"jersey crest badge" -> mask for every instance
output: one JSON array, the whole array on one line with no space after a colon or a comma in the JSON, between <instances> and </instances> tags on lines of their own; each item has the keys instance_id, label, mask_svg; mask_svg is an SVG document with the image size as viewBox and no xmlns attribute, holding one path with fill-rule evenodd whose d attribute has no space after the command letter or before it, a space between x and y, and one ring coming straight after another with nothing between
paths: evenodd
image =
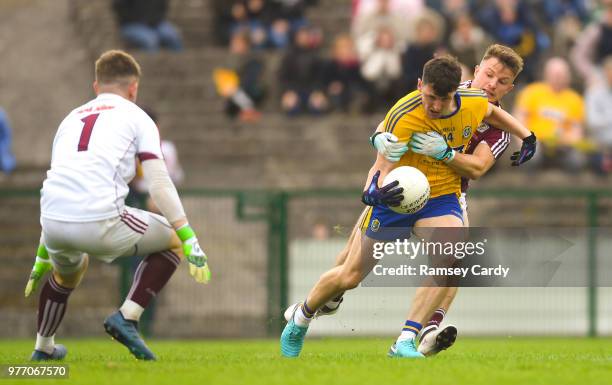
<instances>
[{"instance_id":1,"label":"jersey crest badge","mask_svg":"<svg viewBox=\"0 0 612 385\"><path fill-rule=\"evenodd\" d=\"M377 219L372 220L371 229L373 232L377 232L379 230L380 226L380 221Z\"/></svg>"}]
</instances>

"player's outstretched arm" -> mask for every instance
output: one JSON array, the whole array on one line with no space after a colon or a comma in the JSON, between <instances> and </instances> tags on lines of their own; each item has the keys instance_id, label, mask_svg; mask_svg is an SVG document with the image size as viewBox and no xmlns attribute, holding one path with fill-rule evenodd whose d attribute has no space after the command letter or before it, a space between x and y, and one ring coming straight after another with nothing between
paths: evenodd
<instances>
[{"instance_id":1,"label":"player's outstretched arm","mask_svg":"<svg viewBox=\"0 0 612 385\"><path fill-rule=\"evenodd\" d=\"M510 114L499 107L489 104L487 113L485 115L485 121L490 124L500 128L522 139L523 141L520 151L515 152L511 157L512 163L513 166L517 166L530 160L536 152L536 139L535 134L526 127L517 119Z\"/></svg>"},{"instance_id":2,"label":"player's outstretched arm","mask_svg":"<svg viewBox=\"0 0 612 385\"><path fill-rule=\"evenodd\" d=\"M46 248L42 240L42 235L41 237L41 242L38 247L36 255L35 262L31 271L25 290L25 298L29 297L31 293L36 291L39 285L41 280L47 272L52 271L52 265L49 258Z\"/></svg>"},{"instance_id":3,"label":"player's outstretched arm","mask_svg":"<svg viewBox=\"0 0 612 385\"><path fill-rule=\"evenodd\" d=\"M184 254L189 263L190 273L198 283L206 283L210 280L211 274L207 262L207 257L200 246L196 234L189 224L176 188L170 178L164 161L160 159L150 159L142 162L143 174L152 199L165 217L172 225L176 231L177 235L181 241Z\"/></svg>"},{"instance_id":4,"label":"player's outstretched arm","mask_svg":"<svg viewBox=\"0 0 612 385\"><path fill-rule=\"evenodd\" d=\"M510 133L521 139L525 139L533 133L516 118L506 111L499 107L489 103L487 111L483 120L491 125L492 125Z\"/></svg>"}]
</instances>

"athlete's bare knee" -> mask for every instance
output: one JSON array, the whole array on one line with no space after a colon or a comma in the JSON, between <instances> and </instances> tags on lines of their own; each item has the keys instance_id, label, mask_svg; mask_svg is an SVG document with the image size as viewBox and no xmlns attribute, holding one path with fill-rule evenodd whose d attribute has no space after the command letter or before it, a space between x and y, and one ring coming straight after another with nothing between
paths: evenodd
<instances>
[{"instance_id":1,"label":"athlete's bare knee","mask_svg":"<svg viewBox=\"0 0 612 385\"><path fill-rule=\"evenodd\" d=\"M78 270L74 272L70 273L61 273L55 269L52 273L57 283L62 286L73 289L77 287L80 283L88 267L89 257L85 254L80 265Z\"/></svg>"},{"instance_id":2,"label":"athlete's bare knee","mask_svg":"<svg viewBox=\"0 0 612 385\"><path fill-rule=\"evenodd\" d=\"M339 274L340 290L351 290L358 286L364 277L370 267L369 266L369 261L366 261L361 254L360 249L353 248L349 250L349 254L346 262L341 267Z\"/></svg>"}]
</instances>

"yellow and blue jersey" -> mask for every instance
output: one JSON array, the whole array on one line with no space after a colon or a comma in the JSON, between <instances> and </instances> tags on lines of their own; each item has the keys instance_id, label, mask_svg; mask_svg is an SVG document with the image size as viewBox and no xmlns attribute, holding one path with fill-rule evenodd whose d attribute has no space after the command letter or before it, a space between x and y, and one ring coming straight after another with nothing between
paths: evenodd
<instances>
[{"instance_id":1,"label":"yellow and blue jersey","mask_svg":"<svg viewBox=\"0 0 612 385\"><path fill-rule=\"evenodd\" d=\"M421 92L417 90L410 93L398 101L390 110L385 117L384 126L385 131L390 132L397 136L400 142L408 142L413 133L435 131L444 136L451 147L457 151L462 152L467 145L474 131L480 124L484 118L488 108L488 101L487 96L481 89L459 89L455 95L456 108L454 112L446 116L436 119L432 119L427 116L421 100L422 96ZM432 198L452 193L460 195L461 187L461 177L443 162L427 156L409 151L396 163L396 167L405 166L411 166L417 168L425 174L430 184Z\"/></svg>"}]
</instances>

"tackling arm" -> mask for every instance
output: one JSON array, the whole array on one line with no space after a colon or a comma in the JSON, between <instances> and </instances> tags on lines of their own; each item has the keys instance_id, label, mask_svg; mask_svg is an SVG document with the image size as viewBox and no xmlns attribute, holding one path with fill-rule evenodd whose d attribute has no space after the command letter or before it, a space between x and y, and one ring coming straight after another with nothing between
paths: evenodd
<instances>
[{"instance_id":1,"label":"tackling arm","mask_svg":"<svg viewBox=\"0 0 612 385\"><path fill-rule=\"evenodd\" d=\"M487 112L485 115L484 120L491 125L495 126L516 136L521 139L524 139L532 135L532 132L516 118L501 108L489 103Z\"/></svg>"},{"instance_id":2,"label":"tackling arm","mask_svg":"<svg viewBox=\"0 0 612 385\"><path fill-rule=\"evenodd\" d=\"M497 127L502 127L503 130L515 135L524 141L523 142L520 151L515 152L511 157L513 167L514 166L518 166L526 162L532 158L536 150L536 135L526 127L517 119L499 107L489 104L485 119L486 122Z\"/></svg>"},{"instance_id":3,"label":"tackling arm","mask_svg":"<svg viewBox=\"0 0 612 385\"><path fill-rule=\"evenodd\" d=\"M495 158L488 144L480 142L472 154L455 153L455 156L447 165L461 176L471 179L478 179L488 171L495 164Z\"/></svg>"}]
</instances>

